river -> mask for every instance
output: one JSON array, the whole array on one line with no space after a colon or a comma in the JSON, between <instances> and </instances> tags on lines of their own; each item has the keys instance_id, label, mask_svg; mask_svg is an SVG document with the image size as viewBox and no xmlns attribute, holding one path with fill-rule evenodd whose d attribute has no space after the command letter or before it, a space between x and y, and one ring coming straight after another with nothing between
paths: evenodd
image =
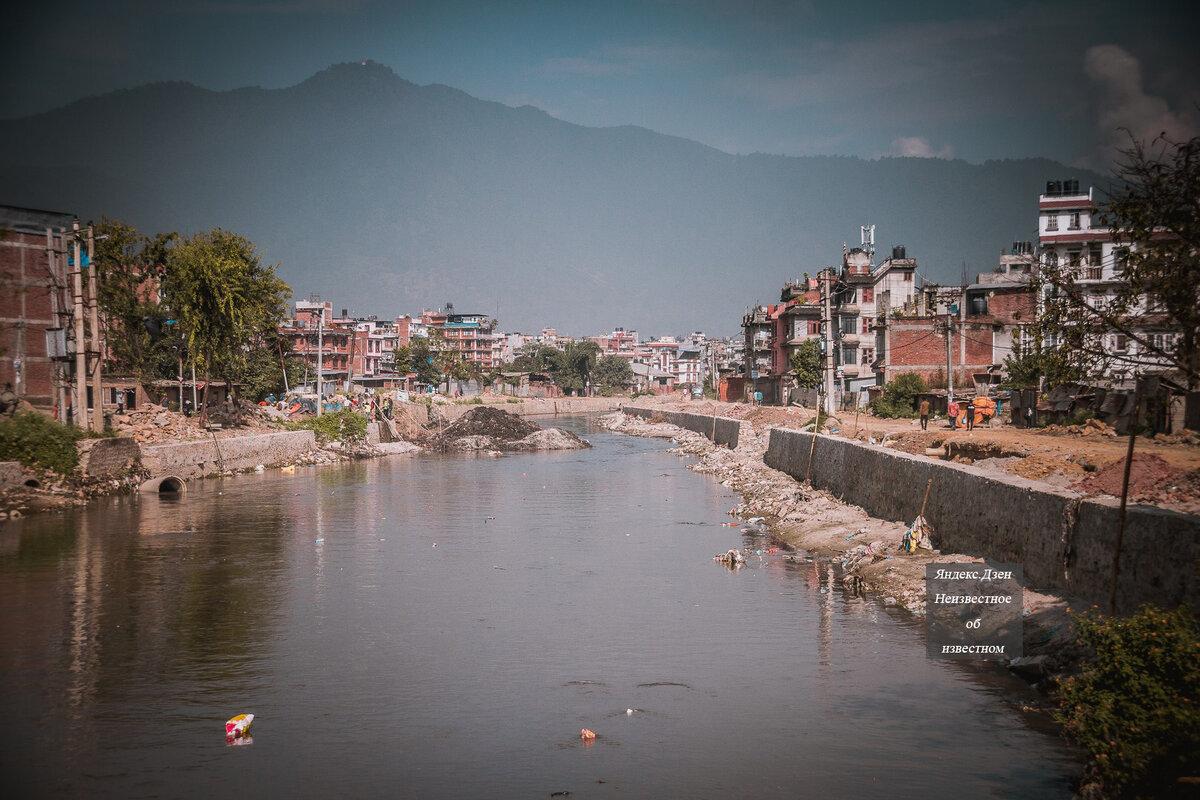
<instances>
[{"instance_id":1,"label":"river","mask_svg":"<svg viewBox=\"0 0 1200 800\"><path fill-rule=\"evenodd\" d=\"M152 495L99 501L85 509L8 521L0 526L0 722L4 723L0 767L9 788L37 797L319 797L572 798L1069 797L1080 757L1025 709L1030 691L994 664L927 660L921 620L842 590L830 564L786 562L764 538L723 525L739 499L708 476L693 474L665 442L605 433L582 418L556 421L593 441L591 450L548 454L416 456L205 480L176 497ZM226 746L225 719L255 713L250 743ZM765 550L735 571L713 561L713 554L747 544Z\"/></svg>"}]
</instances>

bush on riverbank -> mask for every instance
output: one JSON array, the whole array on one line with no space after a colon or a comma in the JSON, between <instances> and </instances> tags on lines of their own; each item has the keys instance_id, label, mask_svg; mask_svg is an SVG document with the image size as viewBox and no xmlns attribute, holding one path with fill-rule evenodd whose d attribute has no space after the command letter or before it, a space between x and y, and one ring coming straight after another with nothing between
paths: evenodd
<instances>
[{"instance_id":1,"label":"bush on riverbank","mask_svg":"<svg viewBox=\"0 0 1200 800\"><path fill-rule=\"evenodd\" d=\"M0 422L0 461L18 461L28 467L39 467L51 470L61 475L70 474L79 463L79 453L74 443L85 435L76 428L64 425L39 413L26 411Z\"/></svg>"},{"instance_id":2,"label":"bush on riverbank","mask_svg":"<svg viewBox=\"0 0 1200 800\"><path fill-rule=\"evenodd\" d=\"M1096 652L1096 659L1063 683L1059 717L1073 739L1088 749L1106 789L1116 795L1132 788L1170 795L1178 777L1200 776L1200 624L1187 608L1166 611L1146 604L1133 617L1106 617L1095 612L1075 616L1080 641Z\"/></svg>"},{"instance_id":3,"label":"bush on riverbank","mask_svg":"<svg viewBox=\"0 0 1200 800\"><path fill-rule=\"evenodd\" d=\"M326 413L320 416L311 416L289 424L291 429L312 429L319 443L340 442L349 446L361 444L366 441L366 430L367 420L365 416L352 410L345 409L338 411Z\"/></svg>"}]
</instances>

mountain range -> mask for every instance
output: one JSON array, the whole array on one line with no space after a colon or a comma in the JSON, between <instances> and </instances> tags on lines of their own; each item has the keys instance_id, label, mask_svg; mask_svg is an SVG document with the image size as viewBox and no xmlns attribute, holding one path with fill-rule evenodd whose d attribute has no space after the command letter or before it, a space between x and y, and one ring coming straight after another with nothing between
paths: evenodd
<instances>
[{"instance_id":1,"label":"mountain range","mask_svg":"<svg viewBox=\"0 0 1200 800\"><path fill-rule=\"evenodd\" d=\"M590 128L561 121L531 106L509 107L439 85L417 86L374 62L335 65L290 88L214 92L184 83L153 84L81 100L42 115L0 121L0 203L122 220L147 233L225 228L251 239L301 300L316 294L355 315L395 316L453 303L457 311L495 316L505 331L535 332L548 326L570 335L596 334L620 326L647 334L735 334L748 307L777 300L782 283L839 263L843 246L858 246L860 225L875 224L880 259L902 244L927 280L950 284L994 268L1003 249L1036 236L1038 196L1047 181L1076 177L1082 186L1108 184L1105 177L1038 158L981 163L935 159L732 155L692 141L636 127Z\"/></svg>"}]
</instances>

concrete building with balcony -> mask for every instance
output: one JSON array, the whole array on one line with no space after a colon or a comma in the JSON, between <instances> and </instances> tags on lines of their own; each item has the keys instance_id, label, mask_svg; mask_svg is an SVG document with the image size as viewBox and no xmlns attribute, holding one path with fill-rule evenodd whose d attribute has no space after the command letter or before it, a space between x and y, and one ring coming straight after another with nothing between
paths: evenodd
<instances>
[{"instance_id":1,"label":"concrete building with balcony","mask_svg":"<svg viewBox=\"0 0 1200 800\"><path fill-rule=\"evenodd\" d=\"M1099 222L1093 187L1082 191L1077 180L1047 181L1045 193L1039 196L1038 248L1041 262L1051 268L1069 268L1085 303L1100 312L1110 307L1117 295L1128 290L1122 274L1122 266L1131 246L1115 239L1111 230ZM1166 323L1165 317L1155 305L1153 298L1141 297L1133 306L1128 334L1097 325L1090 344L1111 355L1105 378L1117 387L1132 388L1135 374L1162 374L1170 371L1171 363L1153 352L1148 345L1169 351L1174 348L1177 334Z\"/></svg>"}]
</instances>

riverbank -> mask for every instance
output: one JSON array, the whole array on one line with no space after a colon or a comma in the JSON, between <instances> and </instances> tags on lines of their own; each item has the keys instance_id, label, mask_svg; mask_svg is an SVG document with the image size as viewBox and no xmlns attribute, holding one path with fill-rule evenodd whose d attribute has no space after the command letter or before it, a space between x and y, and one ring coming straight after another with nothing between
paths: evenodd
<instances>
[{"instance_id":1,"label":"riverbank","mask_svg":"<svg viewBox=\"0 0 1200 800\"><path fill-rule=\"evenodd\" d=\"M111 418L114 436L80 440L80 464L74 475L61 476L47 470L28 468L16 462L0 462L0 519L82 505L98 497L158 489L162 486L185 487L188 480L269 469L292 469L366 458L424 453L439 432L471 410L486 405L523 417L540 418L605 412L619 407L624 398L517 398L489 394L467 400L440 398L396 406L393 423L370 423L366 443L318 442L310 432L287 432L277 414L259 407L245 407L236 421L228 415L219 416L220 423L202 427L198 417L189 417L152 404Z\"/></svg>"},{"instance_id":2,"label":"riverbank","mask_svg":"<svg viewBox=\"0 0 1200 800\"><path fill-rule=\"evenodd\" d=\"M614 432L673 440L677 453L698 459L689 469L711 476L740 495L741 501L731 512L745 534L765 533L770 546L779 547L778 558L797 561L831 561L841 565L844 584L853 591L874 594L886 605L899 607L919 616L925 613L925 573L928 562L976 563L985 560L972 554L926 550L906 554L902 547L908 524L871 517L861 508L841 501L828 492L814 488L764 464L770 434L745 425L734 449L714 444L707 436L660 420L615 413L600 418L603 425ZM1071 603L1067 598L1026 589L1023 593L1023 656L1009 666L1047 692L1052 689L1058 676L1076 662L1079 656L1068 614ZM697 404L682 404L689 412Z\"/></svg>"}]
</instances>

